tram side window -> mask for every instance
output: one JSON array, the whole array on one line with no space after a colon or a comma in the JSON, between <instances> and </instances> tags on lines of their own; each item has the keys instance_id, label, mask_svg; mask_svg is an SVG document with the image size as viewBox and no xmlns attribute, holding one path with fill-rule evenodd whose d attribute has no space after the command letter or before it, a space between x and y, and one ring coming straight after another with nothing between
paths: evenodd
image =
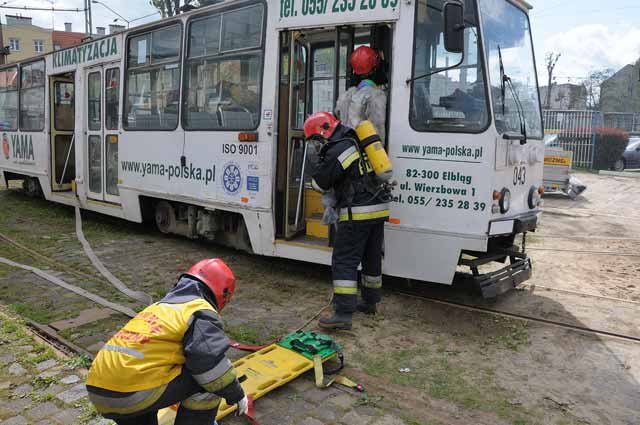
<instances>
[{"instance_id":1,"label":"tram side window","mask_svg":"<svg viewBox=\"0 0 640 425\"><path fill-rule=\"evenodd\" d=\"M0 71L0 130L6 130L13 131L17 130L18 124L18 94L17 67L12 67Z\"/></svg>"},{"instance_id":2,"label":"tram side window","mask_svg":"<svg viewBox=\"0 0 640 425\"><path fill-rule=\"evenodd\" d=\"M133 37L128 40L128 66L126 74L126 85L125 112L123 119L124 128L128 130L172 130L177 127L178 117L180 70L180 64L179 60L180 52L181 26L174 25L167 28L155 30L146 34Z\"/></svg>"},{"instance_id":3,"label":"tram side window","mask_svg":"<svg viewBox=\"0 0 640 425\"><path fill-rule=\"evenodd\" d=\"M198 19L190 23L188 31L188 49L185 70L185 91L183 107L184 128L191 130L250 130L256 128L259 120L261 75L262 69L262 39L263 5L258 5L236 10L224 12Z\"/></svg>"},{"instance_id":4,"label":"tram side window","mask_svg":"<svg viewBox=\"0 0 640 425\"><path fill-rule=\"evenodd\" d=\"M88 80L88 126L89 130L101 130L101 76L99 72L89 73Z\"/></svg>"},{"instance_id":5,"label":"tram side window","mask_svg":"<svg viewBox=\"0 0 640 425\"><path fill-rule=\"evenodd\" d=\"M21 76L20 95L20 129L23 131L41 131L44 129L45 95L45 62L42 60L31 63L22 66L20 72Z\"/></svg>"},{"instance_id":6,"label":"tram side window","mask_svg":"<svg viewBox=\"0 0 640 425\"><path fill-rule=\"evenodd\" d=\"M414 63L412 89L410 120L412 127L419 131L435 131L476 132L481 131L488 125L488 119L485 82L484 74L479 52L478 26L475 14L475 1L465 0L465 19L466 23L464 31L465 47L464 60L460 65L454 66L461 61L461 55L448 52L444 49L442 10L445 0L418 0L416 8Z\"/></svg>"},{"instance_id":7,"label":"tram side window","mask_svg":"<svg viewBox=\"0 0 640 425\"><path fill-rule=\"evenodd\" d=\"M116 68L111 68L106 70L105 77L105 125L108 130L118 130L119 101L120 75L120 69Z\"/></svg>"}]
</instances>

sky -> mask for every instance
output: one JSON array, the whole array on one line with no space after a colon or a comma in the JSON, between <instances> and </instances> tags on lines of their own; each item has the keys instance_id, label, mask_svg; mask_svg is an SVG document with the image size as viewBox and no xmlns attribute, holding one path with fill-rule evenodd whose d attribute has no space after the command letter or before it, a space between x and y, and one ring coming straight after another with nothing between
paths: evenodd
<instances>
[{"instance_id":1,"label":"sky","mask_svg":"<svg viewBox=\"0 0 640 425\"><path fill-rule=\"evenodd\" d=\"M617 70L640 59L640 0L529 0L533 7L530 18L538 67L539 80L540 85L547 85L546 68L544 58L547 51L561 54L554 72L558 83L581 82L580 77L585 77L590 71L611 68Z\"/></svg>"},{"instance_id":2,"label":"sky","mask_svg":"<svg viewBox=\"0 0 640 425\"><path fill-rule=\"evenodd\" d=\"M540 84L545 86L547 80L544 59L546 52L553 52L561 54L554 73L558 83L572 82L579 83L590 71L611 68L617 70L630 63L634 62L640 58L640 0L528 0L534 6L530 16ZM130 21L155 12L148 0L103 0L103 2ZM83 8L84 0L0 0L0 4L11 6L50 7L52 2L55 8ZM56 29L64 29L64 22L72 22L74 30L84 31L84 13L56 12L53 23ZM31 15L36 25L50 28L52 24L52 12L21 11L2 9L3 23L5 14L21 13L26 16ZM93 4L93 26L107 26L119 17L100 4ZM135 25L159 19L159 14L131 23ZM116 23L127 24L121 20Z\"/></svg>"}]
</instances>

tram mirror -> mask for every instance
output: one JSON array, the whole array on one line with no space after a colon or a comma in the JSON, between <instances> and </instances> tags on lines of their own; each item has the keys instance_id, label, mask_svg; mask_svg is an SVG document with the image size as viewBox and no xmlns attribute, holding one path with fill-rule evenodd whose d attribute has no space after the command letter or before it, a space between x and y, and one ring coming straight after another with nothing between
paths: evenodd
<instances>
[{"instance_id":1,"label":"tram mirror","mask_svg":"<svg viewBox=\"0 0 640 425\"><path fill-rule=\"evenodd\" d=\"M463 53L464 49L464 8L463 3L459 0L448 0L444 5L443 11L444 19L444 29L443 33L444 39L444 44L446 51L453 53Z\"/></svg>"}]
</instances>

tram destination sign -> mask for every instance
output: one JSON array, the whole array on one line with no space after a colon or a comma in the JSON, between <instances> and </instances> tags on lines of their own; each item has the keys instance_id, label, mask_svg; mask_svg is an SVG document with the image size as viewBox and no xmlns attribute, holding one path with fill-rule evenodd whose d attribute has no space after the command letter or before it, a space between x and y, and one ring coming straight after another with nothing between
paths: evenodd
<instances>
[{"instance_id":1,"label":"tram destination sign","mask_svg":"<svg viewBox=\"0 0 640 425\"><path fill-rule=\"evenodd\" d=\"M392 21L399 19L400 0L279 0L279 16L278 27L299 27L334 24L354 23L361 22Z\"/></svg>"},{"instance_id":2,"label":"tram destination sign","mask_svg":"<svg viewBox=\"0 0 640 425\"><path fill-rule=\"evenodd\" d=\"M120 48L117 35L112 37L104 38L67 49L58 51L53 54L53 68L59 68L80 65L108 58L114 58L118 56L120 52Z\"/></svg>"}]
</instances>

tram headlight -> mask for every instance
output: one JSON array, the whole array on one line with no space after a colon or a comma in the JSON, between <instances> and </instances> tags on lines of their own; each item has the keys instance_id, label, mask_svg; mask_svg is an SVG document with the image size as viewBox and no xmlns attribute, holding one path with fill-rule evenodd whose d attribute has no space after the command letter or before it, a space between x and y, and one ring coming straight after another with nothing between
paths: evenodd
<instances>
[{"instance_id":1,"label":"tram headlight","mask_svg":"<svg viewBox=\"0 0 640 425\"><path fill-rule=\"evenodd\" d=\"M539 205L541 200L541 196L539 188L532 186L530 189L528 197L528 205L530 209L534 209L535 208Z\"/></svg>"},{"instance_id":2,"label":"tram headlight","mask_svg":"<svg viewBox=\"0 0 640 425\"><path fill-rule=\"evenodd\" d=\"M503 214L507 213L510 207L511 199L511 194L508 188L503 188L501 192L501 197L499 201L500 212Z\"/></svg>"}]
</instances>

